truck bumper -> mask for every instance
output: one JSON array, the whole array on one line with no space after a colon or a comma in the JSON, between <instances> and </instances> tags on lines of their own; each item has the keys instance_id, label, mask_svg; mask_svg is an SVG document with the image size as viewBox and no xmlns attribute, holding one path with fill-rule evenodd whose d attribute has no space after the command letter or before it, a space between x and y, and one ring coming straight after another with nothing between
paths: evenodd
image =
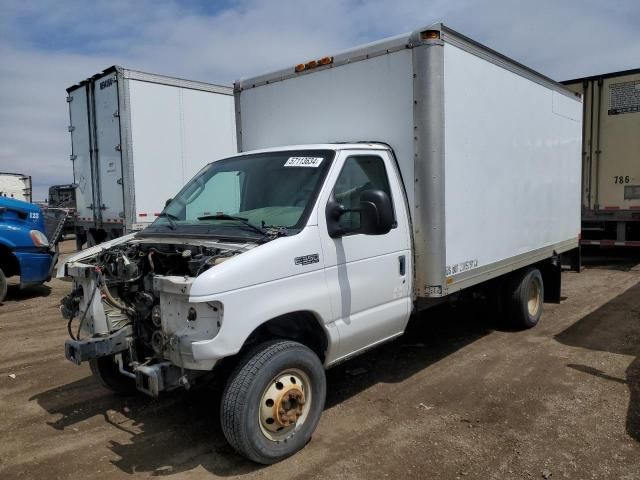
<instances>
[{"instance_id":1,"label":"truck bumper","mask_svg":"<svg viewBox=\"0 0 640 480\"><path fill-rule=\"evenodd\" d=\"M125 327L113 334L106 336L89 338L82 340L75 340L69 339L65 341L65 357L70 361L79 365L83 362L121 352L128 349L132 339L132 332L131 327Z\"/></svg>"},{"instance_id":2,"label":"truck bumper","mask_svg":"<svg viewBox=\"0 0 640 480\"><path fill-rule=\"evenodd\" d=\"M47 251L43 252L15 252L14 254L18 261L20 268L21 285L41 283L50 279L55 257L52 253Z\"/></svg>"}]
</instances>

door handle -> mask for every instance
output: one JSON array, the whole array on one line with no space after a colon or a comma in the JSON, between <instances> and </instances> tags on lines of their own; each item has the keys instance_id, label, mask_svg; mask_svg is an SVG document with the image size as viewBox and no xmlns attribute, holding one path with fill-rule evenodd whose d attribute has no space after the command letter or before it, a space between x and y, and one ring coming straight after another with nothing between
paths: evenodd
<instances>
[{"instance_id":1,"label":"door handle","mask_svg":"<svg viewBox=\"0 0 640 480\"><path fill-rule=\"evenodd\" d=\"M406 272L406 259L405 255L402 255L398 257L399 263L399 272L400 276L404 276Z\"/></svg>"}]
</instances>

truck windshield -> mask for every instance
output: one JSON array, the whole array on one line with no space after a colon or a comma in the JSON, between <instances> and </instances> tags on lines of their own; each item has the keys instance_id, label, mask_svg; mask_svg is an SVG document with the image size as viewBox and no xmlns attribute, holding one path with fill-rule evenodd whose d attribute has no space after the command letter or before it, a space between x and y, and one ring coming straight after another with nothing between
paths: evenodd
<instances>
[{"instance_id":1,"label":"truck windshield","mask_svg":"<svg viewBox=\"0 0 640 480\"><path fill-rule=\"evenodd\" d=\"M271 229L277 229L286 234L296 233L304 226L327 171L336 152L329 150L303 150L274 152L246 155L216 161L203 168L168 204L161 215L143 233L155 233L193 235L215 235L227 237L262 237Z\"/></svg>"}]
</instances>

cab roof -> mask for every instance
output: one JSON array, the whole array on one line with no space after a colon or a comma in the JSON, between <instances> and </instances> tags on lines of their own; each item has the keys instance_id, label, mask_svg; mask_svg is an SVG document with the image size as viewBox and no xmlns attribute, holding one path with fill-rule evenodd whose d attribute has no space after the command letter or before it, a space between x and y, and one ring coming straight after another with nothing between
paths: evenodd
<instances>
[{"instance_id":1,"label":"cab roof","mask_svg":"<svg viewBox=\"0 0 640 480\"><path fill-rule=\"evenodd\" d=\"M273 147L240 152L233 156L238 156L252 154L272 152L291 151L296 150L300 151L309 150L354 150L358 149L381 150L391 150L390 146L382 142L368 141L370 142L345 142L327 143L298 145L293 145Z\"/></svg>"}]
</instances>

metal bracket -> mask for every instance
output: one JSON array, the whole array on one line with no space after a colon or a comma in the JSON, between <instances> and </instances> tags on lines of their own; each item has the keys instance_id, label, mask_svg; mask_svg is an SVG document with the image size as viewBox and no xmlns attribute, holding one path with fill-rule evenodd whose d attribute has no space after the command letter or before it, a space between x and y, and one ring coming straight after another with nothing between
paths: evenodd
<instances>
[{"instance_id":1,"label":"metal bracket","mask_svg":"<svg viewBox=\"0 0 640 480\"><path fill-rule=\"evenodd\" d=\"M119 152L121 151L121 145L119 144L115 146L115 150Z\"/></svg>"},{"instance_id":2,"label":"metal bracket","mask_svg":"<svg viewBox=\"0 0 640 480\"><path fill-rule=\"evenodd\" d=\"M73 154L71 156L70 154L70 159L71 161L75 161L77 159L77 155Z\"/></svg>"},{"instance_id":3,"label":"metal bracket","mask_svg":"<svg viewBox=\"0 0 640 480\"><path fill-rule=\"evenodd\" d=\"M127 326L114 333L105 337L89 338L82 340L76 340L68 339L65 343L65 357L73 363L80 364L85 361L111 355L128 349L131 342L133 333L130 326Z\"/></svg>"},{"instance_id":4,"label":"metal bracket","mask_svg":"<svg viewBox=\"0 0 640 480\"><path fill-rule=\"evenodd\" d=\"M66 97L66 99L67 103L71 103L69 102L73 101L73 96L70 95Z\"/></svg>"},{"instance_id":5,"label":"metal bracket","mask_svg":"<svg viewBox=\"0 0 640 480\"><path fill-rule=\"evenodd\" d=\"M75 126L69 125L68 127L68 131L71 132L73 132L75 130Z\"/></svg>"},{"instance_id":6,"label":"metal bracket","mask_svg":"<svg viewBox=\"0 0 640 480\"><path fill-rule=\"evenodd\" d=\"M174 389L182 385L180 381L182 374L182 370L168 362L162 362L157 364L146 366L141 366L135 369L136 379L136 385L138 390L152 397L158 397L160 392Z\"/></svg>"}]
</instances>

